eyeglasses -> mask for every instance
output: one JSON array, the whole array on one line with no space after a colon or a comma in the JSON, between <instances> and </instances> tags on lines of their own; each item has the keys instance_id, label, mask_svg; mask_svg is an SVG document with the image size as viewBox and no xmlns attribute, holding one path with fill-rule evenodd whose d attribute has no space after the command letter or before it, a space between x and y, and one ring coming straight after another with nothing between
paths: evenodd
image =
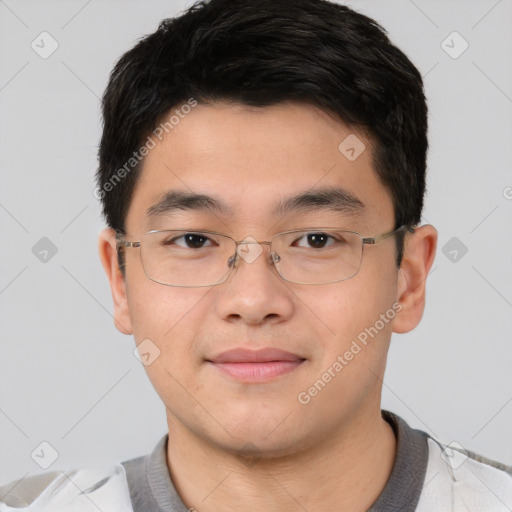
<instances>
[{"instance_id":1,"label":"eyeglasses","mask_svg":"<svg viewBox=\"0 0 512 512\"><path fill-rule=\"evenodd\" d=\"M267 260L275 269L280 277L286 281L299 284L327 284L347 280L355 276L360 270L364 244L372 245L404 231L414 232L413 228L404 225L393 231L371 237L363 237L358 232L329 228L313 228L288 231L277 234L269 241L257 241L250 237L242 241L237 241L226 235L212 231L183 229L171 230L154 230L146 233L141 240L135 242L124 240L118 232L116 236L118 251L122 248L140 248L140 257L145 274L151 280L162 285L182 287L202 287L218 285L224 282L241 259L250 264L264 251L262 246L268 245L271 250Z\"/></svg>"}]
</instances>

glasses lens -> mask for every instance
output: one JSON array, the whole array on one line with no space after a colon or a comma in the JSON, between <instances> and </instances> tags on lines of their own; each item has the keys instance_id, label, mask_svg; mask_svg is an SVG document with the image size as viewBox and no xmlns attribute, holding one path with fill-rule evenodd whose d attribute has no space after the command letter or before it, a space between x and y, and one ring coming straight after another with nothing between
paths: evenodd
<instances>
[{"instance_id":1,"label":"glasses lens","mask_svg":"<svg viewBox=\"0 0 512 512\"><path fill-rule=\"evenodd\" d=\"M141 245L141 257L144 270L148 278L154 281L165 285L186 287L209 286L222 282L230 271L229 258L236 252L236 243L228 237L209 232L178 230L171 231L154 231L145 235Z\"/></svg>"},{"instance_id":2,"label":"glasses lens","mask_svg":"<svg viewBox=\"0 0 512 512\"><path fill-rule=\"evenodd\" d=\"M283 279L291 282L303 284L326 284L346 280L356 275L360 268L362 257L362 240L359 234L350 231L330 230L319 229L318 230L291 231L276 236L272 244L272 249L279 257L274 259L277 270Z\"/></svg>"}]
</instances>

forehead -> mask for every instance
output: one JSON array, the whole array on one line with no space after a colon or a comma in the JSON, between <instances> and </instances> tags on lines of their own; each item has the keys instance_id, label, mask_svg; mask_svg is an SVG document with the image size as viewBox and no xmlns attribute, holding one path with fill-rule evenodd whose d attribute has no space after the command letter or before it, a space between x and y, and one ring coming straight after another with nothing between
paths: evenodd
<instances>
[{"instance_id":1,"label":"forehead","mask_svg":"<svg viewBox=\"0 0 512 512\"><path fill-rule=\"evenodd\" d=\"M300 103L284 103L264 108L225 103L216 103L210 106L198 104L169 129L145 157L141 173L133 195L126 222L127 230L139 229L144 223L148 212L170 192L175 191L213 196L226 206L230 216L248 222L269 222L286 198L303 193L331 187L341 188L364 204L364 222L369 225L381 218L393 220L393 210L390 196L373 169L372 154L372 141L366 135L347 126L316 107Z\"/></svg>"}]
</instances>

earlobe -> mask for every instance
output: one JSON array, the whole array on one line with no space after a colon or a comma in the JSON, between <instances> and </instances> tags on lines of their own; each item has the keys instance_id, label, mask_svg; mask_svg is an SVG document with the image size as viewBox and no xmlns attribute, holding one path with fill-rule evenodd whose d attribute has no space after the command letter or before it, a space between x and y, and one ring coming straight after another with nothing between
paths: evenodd
<instances>
[{"instance_id":1,"label":"earlobe","mask_svg":"<svg viewBox=\"0 0 512 512\"><path fill-rule=\"evenodd\" d=\"M397 333L409 332L418 325L422 317L425 304L426 280L434 260L437 243L437 232L433 226L425 225L415 229L414 233L407 236L405 243L403 257L399 271L397 289L397 302L403 307L393 323L393 331Z\"/></svg>"},{"instance_id":2,"label":"earlobe","mask_svg":"<svg viewBox=\"0 0 512 512\"><path fill-rule=\"evenodd\" d=\"M115 231L110 228L106 228L100 233L98 243L98 248L101 261L110 284L112 296L114 304L114 324L119 331L124 334L131 334L133 333L126 292L126 285L124 277L119 269L116 246Z\"/></svg>"}]
</instances>

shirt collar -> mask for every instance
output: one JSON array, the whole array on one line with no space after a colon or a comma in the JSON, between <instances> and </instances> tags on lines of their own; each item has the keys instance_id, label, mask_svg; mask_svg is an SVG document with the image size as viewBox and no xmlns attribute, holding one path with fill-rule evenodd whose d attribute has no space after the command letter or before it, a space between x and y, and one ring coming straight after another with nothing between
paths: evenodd
<instances>
[{"instance_id":1,"label":"shirt collar","mask_svg":"<svg viewBox=\"0 0 512 512\"><path fill-rule=\"evenodd\" d=\"M385 487L368 512L412 512L416 510L424 482L428 459L428 434L420 430L413 429L400 417L388 411L382 410L382 416L393 428L397 441L395 460L391 474ZM185 505L178 494L172 482L167 465L167 453L168 433L158 443L151 454L127 461L122 463L125 468L134 512L185 512L189 510Z\"/></svg>"}]
</instances>

